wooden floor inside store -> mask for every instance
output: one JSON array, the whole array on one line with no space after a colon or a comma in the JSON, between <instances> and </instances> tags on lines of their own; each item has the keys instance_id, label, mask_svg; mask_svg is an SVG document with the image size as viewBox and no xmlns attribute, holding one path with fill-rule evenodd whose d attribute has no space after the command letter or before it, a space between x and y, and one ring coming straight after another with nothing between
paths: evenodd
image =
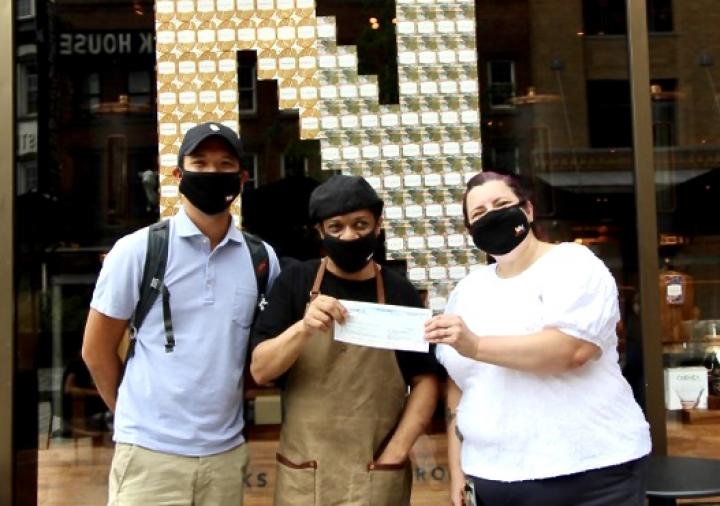
<instances>
[{"instance_id":1,"label":"wooden floor inside store","mask_svg":"<svg viewBox=\"0 0 720 506\"><path fill-rule=\"evenodd\" d=\"M93 441L88 438L51 440L48 448L39 451L39 469L38 504L44 506L99 506L105 504L107 489L106 485L108 469L112 456L112 447L108 441ZM416 483L413 492L412 506L447 506L447 464L445 439L442 434L432 436L423 436L413 451ZM686 424L671 421L668 426L669 454L714 458L720 458L720 425L710 424ZM250 506L271 506L272 483L276 442L261 437L249 442L252 461L246 481L245 505ZM720 504L720 497L715 503L704 498L702 504ZM682 504L693 504L692 500Z\"/></svg>"}]
</instances>

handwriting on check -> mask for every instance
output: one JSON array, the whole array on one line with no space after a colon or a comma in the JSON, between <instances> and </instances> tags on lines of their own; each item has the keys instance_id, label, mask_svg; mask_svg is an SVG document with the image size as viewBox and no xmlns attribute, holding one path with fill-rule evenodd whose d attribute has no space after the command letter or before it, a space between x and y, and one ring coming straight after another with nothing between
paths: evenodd
<instances>
[{"instance_id":1,"label":"handwriting on check","mask_svg":"<svg viewBox=\"0 0 720 506\"><path fill-rule=\"evenodd\" d=\"M400 350L427 352L429 348L428 344L424 339L424 323L432 316L429 309L367 303L354 301L340 300L348 311L349 315L344 325L335 324L335 339L347 343L378 348Z\"/></svg>"}]
</instances>

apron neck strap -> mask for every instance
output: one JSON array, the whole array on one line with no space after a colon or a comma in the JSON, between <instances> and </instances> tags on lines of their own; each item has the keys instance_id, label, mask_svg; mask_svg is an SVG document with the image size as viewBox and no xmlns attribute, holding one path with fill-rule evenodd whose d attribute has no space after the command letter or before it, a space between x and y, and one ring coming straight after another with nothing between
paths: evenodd
<instances>
[{"instance_id":1,"label":"apron neck strap","mask_svg":"<svg viewBox=\"0 0 720 506\"><path fill-rule=\"evenodd\" d=\"M312 301L320 295L320 288L327 266L328 258L324 257L321 261L310 293L310 301ZM373 261L374 270L376 282L376 286L377 304L385 304L385 288L383 278L380 271L380 267L377 263Z\"/></svg>"},{"instance_id":2,"label":"apron neck strap","mask_svg":"<svg viewBox=\"0 0 720 506\"><path fill-rule=\"evenodd\" d=\"M385 304L385 288L383 278L380 271L380 267L377 263L373 261L376 282L377 300L377 304Z\"/></svg>"},{"instance_id":3,"label":"apron neck strap","mask_svg":"<svg viewBox=\"0 0 720 506\"><path fill-rule=\"evenodd\" d=\"M311 302L317 298L320 294L320 287L326 270L327 264L327 257L323 257L321 261L317 272L315 278L312 288L310 292L310 300Z\"/></svg>"}]
</instances>

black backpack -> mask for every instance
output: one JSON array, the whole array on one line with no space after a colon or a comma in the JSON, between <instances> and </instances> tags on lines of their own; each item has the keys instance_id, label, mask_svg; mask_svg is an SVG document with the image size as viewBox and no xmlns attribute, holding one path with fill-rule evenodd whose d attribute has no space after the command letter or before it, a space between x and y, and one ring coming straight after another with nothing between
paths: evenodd
<instances>
[{"instance_id":1,"label":"black backpack","mask_svg":"<svg viewBox=\"0 0 720 506\"><path fill-rule=\"evenodd\" d=\"M130 339L126 357L126 361L133 357L136 341L136 334L158 296L162 293L162 308L166 339L165 350L168 354L174 350L175 344L169 301L170 295L164 283L164 278L168 256L169 220L164 220L149 226L147 249L140 287L140 296L131 320L130 329ZM246 245L248 246L257 283L257 303L252 320L253 326L258 315L266 303L265 298L269 275L269 256L264 244L260 239L250 234L243 232Z\"/></svg>"}]
</instances>

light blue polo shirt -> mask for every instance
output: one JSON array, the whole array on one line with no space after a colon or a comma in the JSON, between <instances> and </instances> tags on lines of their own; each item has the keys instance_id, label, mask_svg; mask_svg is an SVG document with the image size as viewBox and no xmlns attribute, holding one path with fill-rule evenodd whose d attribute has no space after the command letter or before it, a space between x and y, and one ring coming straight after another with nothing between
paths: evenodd
<instances>
[{"instance_id":1,"label":"light blue polo shirt","mask_svg":"<svg viewBox=\"0 0 720 506\"><path fill-rule=\"evenodd\" d=\"M135 353L129 362L119 390L115 416L114 440L121 443L134 444L156 451L186 456L206 456L232 449L243 442L243 378L250 326L256 303L257 285L250 255L241 232L232 226L214 251L210 251L209 241L182 210L170 220L168 260L165 279L170 295L170 303L176 344L173 352L165 353L165 339L160 296L156 301L138 332ZM94 291L91 308L116 319L130 319L137 303L147 244L148 229L144 228L119 240L106 257ZM277 258L271 247L266 245L270 258L270 285L280 271Z\"/></svg>"}]
</instances>

